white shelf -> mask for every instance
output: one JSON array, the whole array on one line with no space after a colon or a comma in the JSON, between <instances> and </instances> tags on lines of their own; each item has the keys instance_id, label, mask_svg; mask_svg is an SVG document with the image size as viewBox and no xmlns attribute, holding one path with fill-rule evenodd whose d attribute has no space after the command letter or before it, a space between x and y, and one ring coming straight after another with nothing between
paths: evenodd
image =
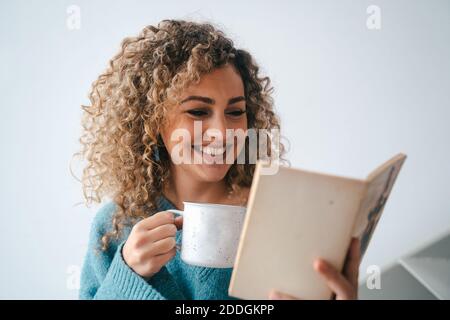
<instances>
[{"instance_id":1,"label":"white shelf","mask_svg":"<svg viewBox=\"0 0 450 320\"><path fill-rule=\"evenodd\" d=\"M364 282L359 288L361 299L442 299L446 300L450 299L450 233L432 242L408 256L399 259L398 263L382 271L381 276L381 289L368 290Z\"/></svg>"},{"instance_id":2,"label":"white shelf","mask_svg":"<svg viewBox=\"0 0 450 320\"><path fill-rule=\"evenodd\" d=\"M399 263L407 270L425 287L434 295L439 299L444 300L450 299L450 260L445 258L413 257L402 258Z\"/></svg>"}]
</instances>

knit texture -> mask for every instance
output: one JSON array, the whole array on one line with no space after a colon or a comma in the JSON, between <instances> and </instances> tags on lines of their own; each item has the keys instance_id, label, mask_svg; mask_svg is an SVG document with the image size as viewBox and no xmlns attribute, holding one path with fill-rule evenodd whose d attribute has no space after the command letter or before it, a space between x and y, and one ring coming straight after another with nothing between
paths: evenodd
<instances>
[{"instance_id":1,"label":"knit texture","mask_svg":"<svg viewBox=\"0 0 450 320\"><path fill-rule=\"evenodd\" d=\"M114 202L109 202L100 208L93 220L90 233L88 249L84 259L81 275L79 297L84 300L89 299L111 300L109 299L133 300L240 300L228 295L228 288L233 268L213 268L190 265L182 261L178 250L174 257L154 275L150 279L146 280L133 271L126 263L122 256L122 248L131 230L130 226L124 228L121 238L110 242L108 250L101 252L101 239L104 234L111 230L114 211L116 206ZM169 209L175 209L175 205L163 197L158 200L158 211L163 211ZM177 230L176 238L177 244L181 244L181 230Z\"/></svg>"}]
</instances>

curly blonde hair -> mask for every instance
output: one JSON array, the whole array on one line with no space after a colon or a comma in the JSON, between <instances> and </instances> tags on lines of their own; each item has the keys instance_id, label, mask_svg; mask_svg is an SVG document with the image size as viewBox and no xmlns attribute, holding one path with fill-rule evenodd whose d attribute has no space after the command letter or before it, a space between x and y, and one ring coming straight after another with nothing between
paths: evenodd
<instances>
[{"instance_id":1,"label":"curly blonde hair","mask_svg":"<svg viewBox=\"0 0 450 320\"><path fill-rule=\"evenodd\" d=\"M118 238L125 225L130 225L156 211L157 201L170 174L169 166L170 158L159 134L165 122L165 115L169 106L179 101L180 93L191 84L199 82L201 75L229 63L236 68L243 80L246 101L248 128L263 129L279 129L279 120L273 111L272 89L269 77L260 77L258 65L247 51L235 48L233 42L210 23L199 23L180 20L163 20L156 26L146 26L137 37L127 37L122 41L120 51L110 60L108 68L93 82L89 97L91 105L83 107L81 146L80 154L87 160L81 180L86 203L101 202L104 196L111 196L117 207L112 223L112 230L102 236L102 250L106 250L112 238ZM239 164L235 162L227 173L225 179L228 186L233 192L239 192L240 188L251 186L255 164ZM280 155L285 151L281 143Z\"/></svg>"}]
</instances>

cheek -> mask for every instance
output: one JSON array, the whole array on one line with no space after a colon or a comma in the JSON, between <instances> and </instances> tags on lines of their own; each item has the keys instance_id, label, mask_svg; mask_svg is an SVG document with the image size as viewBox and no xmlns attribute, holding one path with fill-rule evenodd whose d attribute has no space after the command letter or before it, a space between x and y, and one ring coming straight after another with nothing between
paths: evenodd
<instances>
[{"instance_id":1,"label":"cheek","mask_svg":"<svg viewBox=\"0 0 450 320\"><path fill-rule=\"evenodd\" d=\"M174 146L180 144L178 143L183 143L187 145L190 145L194 138L194 127L193 123L186 121L179 120L177 121L173 121L168 125L164 128L161 134L165 145L169 152L171 151Z\"/></svg>"},{"instance_id":2,"label":"cheek","mask_svg":"<svg viewBox=\"0 0 450 320\"><path fill-rule=\"evenodd\" d=\"M237 120L239 121L231 121L228 125L228 129L230 129L239 130L237 129L247 130L248 126L247 119L247 117L242 117L244 118Z\"/></svg>"},{"instance_id":3,"label":"cheek","mask_svg":"<svg viewBox=\"0 0 450 320\"><path fill-rule=\"evenodd\" d=\"M239 120L239 124L238 122L233 129L236 130L241 130L245 132L248 130L247 118L246 117L240 121ZM240 142L235 141L240 150L242 148L244 141L240 141Z\"/></svg>"},{"instance_id":4,"label":"cheek","mask_svg":"<svg viewBox=\"0 0 450 320\"><path fill-rule=\"evenodd\" d=\"M248 120L246 116L242 123L242 128L243 130L247 130L248 128Z\"/></svg>"},{"instance_id":5,"label":"cheek","mask_svg":"<svg viewBox=\"0 0 450 320\"><path fill-rule=\"evenodd\" d=\"M245 132L248 130L248 126L247 119L245 116L244 118L238 121L234 121L234 122L230 124L228 129L231 129L239 131L241 130ZM235 154L234 152L235 157L235 159L244 147L245 143L245 138L244 138L239 134L234 137L234 141L229 141L229 142L234 144L235 148Z\"/></svg>"}]
</instances>

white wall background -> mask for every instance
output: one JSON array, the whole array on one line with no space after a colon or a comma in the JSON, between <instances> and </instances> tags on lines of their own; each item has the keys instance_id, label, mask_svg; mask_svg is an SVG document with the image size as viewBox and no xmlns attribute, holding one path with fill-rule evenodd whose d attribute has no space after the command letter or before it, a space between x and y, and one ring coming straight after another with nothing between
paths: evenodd
<instances>
[{"instance_id":1,"label":"white wall background","mask_svg":"<svg viewBox=\"0 0 450 320\"><path fill-rule=\"evenodd\" d=\"M1 108L0 133L2 155L0 159L0 253L0 298L77 298L77 291L73 284L85 253L90 223L96 209L74 205L82 200L81 187L68 171L70 157L77 151L80 128L80 105L86 103L91 83L106 66L125 36L137 34L145 25L154 24L166 17L213 21L222 27L240 47L250 50L273 81L276 91L276 108L281 115L284 134L292 142L289 157L293 166L362 178L378 165L400 151L408 155L362 266L361 273L371 264L385 266L450 228L450 144L450 2L445 0L398 1L224 1L220 2L204 1L24 1L10 0L0 2L0 104ZM381 30L370 30L366 27L367 7L373 4L381 8ZM81 10L81 29L69 30L66 25L69 5L77 5Z\"/></svg>"}]
</instances>

